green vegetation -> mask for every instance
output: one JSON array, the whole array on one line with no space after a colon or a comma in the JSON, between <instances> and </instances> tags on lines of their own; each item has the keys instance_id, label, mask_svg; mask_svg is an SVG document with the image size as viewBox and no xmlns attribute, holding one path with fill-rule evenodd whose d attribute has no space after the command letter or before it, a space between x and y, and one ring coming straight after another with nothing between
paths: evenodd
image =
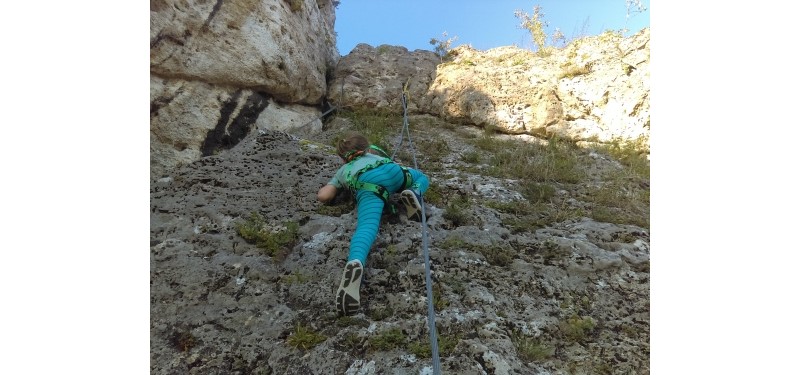
<instances>
[{"instance_id":1,"label":"green vegetation","mask_svg":"<svg viewBox=\"0 0 800 375\"><path fill-rule=\"evenodd\" d=\"M585 152L572 143L555 137L543 145L518 141L503 141L489 134L471 140L472 144L489 155L489 168L482 172L493 177L517 179L519 192L532 204L488 202L487 206L516 216L503 218L503 223L517 233L534 230L554 223L589 215L598 221L622 224L632 224L649 229L649 164L645 138L629 142L616 141L606 146L598 146L598 151L620 161L624 168L604 174L602 184L586 185L587 194L581 198L594 205L588 210L570 206L565 199L556 199L556 185L566 185L587 184L587 175L582 168L580 157ZM457 204L451 204L447 213L453 220L455 225L463 225L468 219L467 213Z\"/></svg>"},{"instance_id":2,"label":"green vegetation","mask_svg":"<svg viewBox=\"0 0 800 375\"><path fill-rule=\"evenodd\" d=\"M575 315L563 321L559 325L559 327L566 339L575 342L581 342L587 339L590 333L595 329L596 325L595 321L590 317L582 317Z\"/></svg>"},{"instance_id":3,"label":"green vegetation","mask_svg":"<svg viewBox=\"0 0 800 375\"><path fill-rule=\"evenodd\" d=\"M442 335L440 332L437 336L437 344L440 356L450 356L461 339L459 335ZM419 358L427 359L431 358L432 352L430 340L427 335L426 338L415 341L410 343L406 349Z\"/></svg>"},{"instance_id":4,"label":"green vegetation","mask_svg":"<svg viewBox=\"0 0 800 375\"><path fill-rule=\"evenodd\" d=\"M467 285L466 281L462 278L457 276L448 275L442 277L441 283L448 286L451 289L455 296L462 296L465 294Z\"/></svg>"},{"instance_id":5,"label":"green vegetation","mask_svg":"<svg viewBox=\"0 0 800 375\"><path fill-rule=\"evenodd\" d=\"M375 336L369 339L368 344L371 349L377 351L385 351L397 348L402 348L405 346L406 336L400 328L392 328L382 332Z\"/></svg>"},{"instance_id":6,"label":"green vegetation","mask_svg":"<svg viewBox=\"0 0 800 375\"><path fill-rule=\"evenodd\" d=\"M623 175L618 175L601 187L593 188L586 199L594 204L590 216L597 221L621 224L630 224L649 229L650 222L649 217L649 190L639 188L639 183L629 180Z\"/></svg>"},{"instance_id":7,"label":"green vegetation","mask_svg":"<svg viewBox=\"0 0 800 375\"><path fill-rule=\"evenodd\" d=\"M565 43L565 38L562 32L557 27L551 37L552 42L552 46L547 46L547 35L545 29L549 23L543 19L544 15L541 6L535 5L533 9L533 14L531 15L521 10L516 10L513 15L520 20L520 28L527 30L531 33L532 40L537 48L537 54L540 56L547 56L551 54L555 45Z\"/></svg>"},{"instance_id":8,"label":"green vegetation","mask_svg":"<svg viewBox=\"0 0 800 375\"><path fill-rule=\"evenodd\" d=\"M381 321L394 315L394 310L389 307L379 308L371 309L370 314L370 319L377 321Z\"/></svg>"},{"instance_id":9,"label":"green vegetation","mask_svg":"<svg viewBox=\"0 0 800 375\"><path fill-rule=\"evenodd\" d=\"M558 79L567 78L572 78L578 76L587 74L591 72L591 64L577 65L573 63L570 63L562 66L563 71L559 74Z\"/></svg>"},{"instance_id":10,"label":"green vegetation","mask_svg":"<svg viewBox=\"0 0 800 375\"><path fill-rule=\"evenodd\" d=\"M604 176L604 183L600 186L592 188L586 200L594 204L591 215L595 220L620 224L630 224L649 229L649 207L650 203L649 184L649 160L647 160L646 139L640 138L630 142L615 140L606 145L598 147L598 151L603 152L622 163L623 168L611 172Z\"/></svg>"},{"instance_id":11,"label":"green vegetation","mask_svg":"<svg viewBox=\"0 0 800 375\"><path fill-rule=\"evenodd\" d=\"M440 283L435 283L432 288L433 296L433 302L435 310L438 311L445 309L449 305L449 301L443 297L442 286Z\"/></svg>"},{"instance_id":12,"label":"green vegetation","mask_svg":"<svg viewBox=\"0 0 800 375\"><path fill-rule=\"evenodd\" d=\"M511 339L517 351L519 358L527 362L540 362L554 356L555 348L548 346L539 339L529 337L518 331L516 331L511 334Z\"/></svg>"},{"instance_id":13,"label":"green vegetation","mask_svg":"<svg viewBox=\"0 0 800 375\"><path fill-rule=\"evenodd\" d=\"M580 149L574 144L555 137L550 138L544 145L512 140L505 141L496 138L491 135L485 135L471 141L474 145L492 155L490 159L490 168L486 173L494 177L524 179L528 181L541 182L553 182L576 183L581 181L586 176L581 169L578 159Z\"/></svg>"},{"instance_id":14,"label":"green vegetation","mask_svg":"<svg viewBox=\"0 0 800 375\"><path fill-rule=\"evenodd\" d=\"M281 277L281 281L289 285L294 284L300 284L308 282L310 280L309 276L302 273L298 270L295 271L288 275L284 275Z\"/></svg>"},{"instance_id":15,"label":"green vegetation","mask_svg":"<svg viewBox=\"0 0 800 375\"><path fill-rule=\"evenodd\" d=\"M434 46L434 51L440 58L440 62L443 62L445 58L449 56L449 53L451 49L451 44L459 37L455 36L450 38L447 38L448 35L446 31L442 33L443 39L431 38L429 43Z\"/></svg>"},{"instance_id":16,"label":"green vegetation","mask_svg":"<svg viewBox=\"0 0 800 375\"><path fill-rule=\"evenodd\" d=\"M538 202L533 204L525 201L519 201L503 203L489 200L484 202L485 206L492 208L502 213L509 214L501 218L504 225L514 233L531 232L539 228L544 228L554 223L585 216L587 214L582 210L568 207L565 203L557 204L550 204L546 203L552 195L534 195L530 192L526 192L525 185L528 184L523 184L523 194L528 200ZM549 187L549 185L541 185L545 187Z\"/></svg>"},{"instance_id":17,"label":"green vegetation","mask_svg":"<svg viewBox=\"0 0 800 375\"><path fill-rule=\"evenodd\" d=\"M468 197L460 196L448 202L442 217L452 222L453 226L457 227L474 223L475 220L470 211L471 203Z\"/></svg>"},{"instance_id":18,"label":"green vegetation","mask_svg":"<svg viewBox=\"0 0 800 375\"><path fill-rule=\"evenodd\" d=\"M464 241L457 237L449 237L437 246L440 248L454 250L464 250L477 252L483 255L489 264L499 266L506 266L510 265L515 257L516 253L510 246L505 246L495 245L487 246L475 244L471 244Z\"/></svg>"},{"instance_id":19,"label":"green vegetation","mask_svg":"<svg viewBox=\"0 0 800 375\"><path fill-rule=\"evenodd\" d=\"M255 244L259 248L264 249L269 256L284 255L288 253L291 246L297 241L299 224L295 222L284 222L282 228L275 230L268 228L265 220L261 214L257 212L252 212L246 220L234 223L235 230L239 235L249 243Z\"/></svg>"},{"instance_id":20,"label":"green vegetation","mask_svg":"<svg viewBox=\"0 0 800 375\"><path fill-rule=\"evenodd\" d=\"M486 258L488 263L492 265L503 267L509 266L513 261L514 257L516 254L512 248L507 246L500 246L496 245L494 246L473 246L475 250L481 253Z\"/></svg>"},{"instance_id":21,"label":"green vegetation","mask_svg":"<svg viewBox=\"0 0 800 375\"><path fill-rule=\"evenodd\" d=\"M454 235L447 238L437 246L440 248L453 250L454 249L459 250L468 248L470 244L468 244L459 237Z\"/></svg>"},{"instance_id":22,"label":"green vegetation","mask_svg":"<svg viewBox=\"0 0 800 375\"><path fill-rule=\"evenodd\" d=\"M624 165L628 167L631 173L644 178L649 178L650 168L647 156L649 152L648 141L645 137L640 137L629 142L617 137L608 143L598 147L598 150L604 152L618 160Z\"/></svg>"},{"instance_id":23,"label":"green vegetation","mask_svg":"<svg viewBox=\"0 0 800 375\"><path fill-rule=\"evenodd\" d=\"M461 155L461 160L465 162L466 163L477 164L481 162L481 157L480 153L476 152L472 151L474 152L467 152Z\"/></svg>"},{"instance_id":24,"label":"green vegetation","mask_svg":"<svg viewBox=\"0 0 800 375\"><path fill-rule=\"evenodd\" d=\"M555 189L552 185L530 181L522 181L520 184L520 193L531 203L549 202L555 195Z\"/></svg>"},{"instance_id":25,"label":"green vegetation","mask_svg":"<svg viewBox=\"0 0 800 375\"><path fill-rule=\"evenodd\" d=\"M365 328L369 326L369 322L367 320L350 316L338 316L335 322L336 326L341 327L356 326Z\"/></svg>"},{"instance_id":26,"label":"green vegetation","mask_svg":"<svg viewBox=\"0 0 800 375\"><path fill-rule=\"evenodd\" d=\"M297 12L301 10L303 5L303 0L288 0L289 4L290 4L290 8L292 12Z\"/></svg>"},{"instance_id":27,"label":"green vegetation","mask_svg":"<svg viewBox=\"0 0 800 375\"><path fill-rule=\"evenodd\" d=\"M443 189L445 188L438 184L431 183L428 189L425 193L423 197L424 201L430 204L437 205L441 205L444 201L444 196Z\"/></svg>"},{"instance_id":28,"label":"green vegetation","mask_svg":"<svg viewBox=\"0 0 800 375\"><path fill-rule=\"evenodd\" d=\"M312 329L302 324L298 323L294 332L287 338L287 344L297 349L308 350L328 339L325 336L313 331Z\"/></svg>"},{"instance_id":29,"label":"green vegetation","mask_svg":"<svg viewBox=\"0 0 800 375\"><path fill-rule=\"evenodd\" d=\"M422 158L421 163L426 165L428 170L435 164L439 164L441 162L442 158L453 153L453 151L445 140L437 138L438 139L425 138L417 137L414 143L418 159Z\"/></svg>"},{"instance_id":30,"label":"green vegetation","mask_svg":"<svg viewBox=\"0 0 800 375\"><path fill-rule=\"evenodd\" d=\"M559 260L565 258L570 255L570 251L563 248L553 241L549 239L545 241L537 244L536 249L538 255L542 256L544 261L546 264L551 263L555 260Z\"/></svg>"},{"instance_id":31,"label":"green vegetation","mask_svg":"<svg viewBox=\"0 0 800 375\"><path fill-rule=\"evenodd\" d=\"M351 351L355 351L356 349L360 347L360 346L362 342L361 336L360 338L359 335L355 333L350 333L343 337L342 344Z\"/></svg>"},{"instance_id":32,"label":"green vegetation","mask_svg":"<svg viewBox=\"0 0 800 375\"><path fill-rule=\"evenodd\" d=\"M403 117L401 115L379 110L361 110L357 111L342 111L339 116L347 118L351 121L353 125L351 130L359 132L369 139L371 143L380 147L386 151L391 155L393 143L392 140L399 134L403 124ZM333 138L331 145L335 147L346 134L340 134Z\"/></svg>"},{"instance_id":33,"label":"green vegetation","mask_svg":"<svg viewBox=\"0 0 800 375\"><path fill-rule=\"evenodd\" d=\"M349 204L322 204L317 207L317 212L322 215L338 217L349 212L352 212L355 207L354 201L350 201Z\"/></svg>"}]
</instances>

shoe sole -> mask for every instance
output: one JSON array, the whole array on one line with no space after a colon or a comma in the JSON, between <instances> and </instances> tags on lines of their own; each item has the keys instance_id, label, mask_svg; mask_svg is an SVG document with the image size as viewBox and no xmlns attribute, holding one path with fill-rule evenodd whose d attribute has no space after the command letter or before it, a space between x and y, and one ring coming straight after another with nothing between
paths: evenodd
<instances>
[{"instance_id":1,"label":"shoe sole","mask_svg":"<svg viewBox=\"0 0 800 375\"><path fill-rule=\"evenodd\" d=\"M336 305L339 312L344 315L351 315L356 313L360 307L360 297L359 292L361 281L361 277L363 273L363 266L357 262L353 262L346 265L341 283L337 292L336 301Z\"/></svg>"},{"instance_id":2,"label":"shoe sole","mask_svg":"<svg viewBox=\"0 0 800 375\"><path fill-rule=\"evenodd\" d=\"M421 212L422 208L416 196L412 191L408 190L404 190L401 194L400 200L404 205L406 209L407 218L416 221L421 222Z\"/></svg>"}]
</instances>

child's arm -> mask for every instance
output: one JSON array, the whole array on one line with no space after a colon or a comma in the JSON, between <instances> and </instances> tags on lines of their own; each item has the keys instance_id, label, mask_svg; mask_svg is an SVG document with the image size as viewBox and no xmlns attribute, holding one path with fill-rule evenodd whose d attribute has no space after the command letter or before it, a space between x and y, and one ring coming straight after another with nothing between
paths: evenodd
<instances>
[{"instance_id":1,"label":"child's arm","mask_svg":"<svg viewBox=\"0 0 800 375\"><path fill-rule=\"evenodd\" d=\"M337 188L333 185L327 184L318 190L317 199L321 202L326 203L335 198L337 193Z\"/></svg>"}]
</instances>

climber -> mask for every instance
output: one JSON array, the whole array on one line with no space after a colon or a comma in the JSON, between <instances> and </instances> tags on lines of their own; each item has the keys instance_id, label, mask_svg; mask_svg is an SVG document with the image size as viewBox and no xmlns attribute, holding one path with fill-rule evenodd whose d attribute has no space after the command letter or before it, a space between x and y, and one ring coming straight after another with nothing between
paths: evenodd
<instances>
[{"instance_id":1,"label":"climber","mask_svg":"<svg viewBox=\"0 0 800 375\"><path fill-rule=\"evenodd\" d=\"M421 221L422 217L421 197L428 188L429 178L420 171L397 164L379 147L370 144L368 139L359 133L351 133L337 143L337 153L342 159L344 163L327 184L319 189L317 196L318 200L324 203L331 201L337 194L338 189L345 187L352 191L357 203L357 225L350 243L349 254L340 285L336 293L336 302L337 310L344 315L351 315L357 312L360 306L360 296L359 292L364 266L371 247L376 239L383 210L391 194L401 192L400 200L405 207L408 219Z\"/></svg>"}]
</instances>

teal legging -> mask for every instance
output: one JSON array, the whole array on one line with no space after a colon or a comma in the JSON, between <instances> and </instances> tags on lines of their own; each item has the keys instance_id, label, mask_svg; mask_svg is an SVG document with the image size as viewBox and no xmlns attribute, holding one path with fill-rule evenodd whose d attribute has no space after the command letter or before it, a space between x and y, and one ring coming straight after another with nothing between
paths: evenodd
<instances>
[{"instance_id":1,"label":"teal legging","mask_svg":"<svg viewBox=\"0 0 800 375\"><path fill-rule=\"evenodd\" d=\"M384 200L371 191L360 190L356 192L357 206L357 225L350 244L348 262L355 259L361 260L362 265L366 265L366 260L371 247L377 236L384 205ZM388 163L365 172L359 177L359 181L368 182L382 186L392 193L397 193L403 188L404 174L400 166L394 163ZM430 184L427 176L418 170L408 168L412 178L412 184L410 189L415 191L420 196L424 194Z\"/></svg>"}]
</instances>

